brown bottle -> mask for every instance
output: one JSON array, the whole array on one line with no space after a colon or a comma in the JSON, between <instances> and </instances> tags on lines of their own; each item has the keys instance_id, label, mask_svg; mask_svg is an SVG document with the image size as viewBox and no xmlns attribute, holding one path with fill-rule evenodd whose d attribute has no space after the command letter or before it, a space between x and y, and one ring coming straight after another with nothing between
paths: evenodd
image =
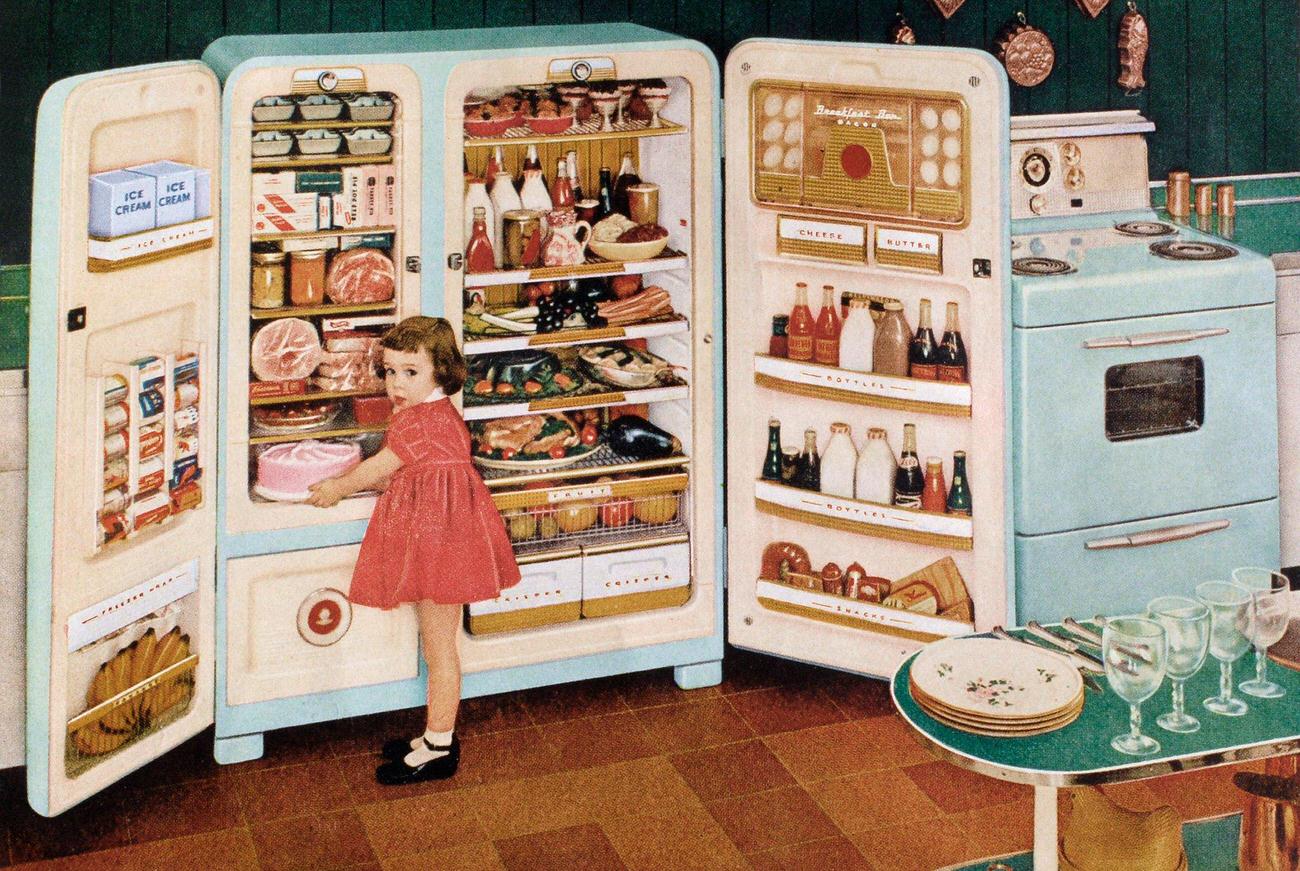
<instances>
[{"instance_id":1,"label":"brown bottle","mask_svg":"<svg viewBox=\"0 0 1300 871\"><path fill-rule=\"evenodd\" d=\"M909 375L913 378L929 380L937 380L938 346L931 326L931 300L920 299L918 328L909 345Z\"/></svg>"},{"instance_id":2,"label":"brown bottle","mask_svg":"<svg viewBox=\"0 0 1300 871\"><path fill-rule=\"evenodd\" d=\"M964 382L968 381L968 359L959 327L958 316L958 303L948 302L946 308L946 321L944 333L938 350L937 369L937 377L939 381Z\"/></svg>"},{"instance_id":3,"label":"brown bottle","mask_svg":"<svg viewBox=\"0 0 1300 871\"><path fill-rule=\"evenodd\" d=\"M945 513L947 499L946 484L943 471L942 459L935 457L928 457L926 463L921 504L922 510L939 513Z\"/></svg>"},{"instance_id":4,"label":"brown bottle","mask_svg":"<svg viewBox=\"0 0 1300 871\"><path fill-rule=\"evenodd\" d=\"M883 375L907 376L909 371L909 350L912 336L910 328L906 321L901 302L892 300L884 304L884 315L876 322L873 343L873 371Z\"/></svg>"}]
</instances>

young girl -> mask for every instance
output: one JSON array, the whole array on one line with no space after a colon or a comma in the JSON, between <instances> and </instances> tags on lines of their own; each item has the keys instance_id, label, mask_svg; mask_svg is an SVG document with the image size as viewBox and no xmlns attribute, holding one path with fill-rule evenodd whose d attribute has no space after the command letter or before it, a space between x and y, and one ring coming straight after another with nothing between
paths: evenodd
<instances>
[{"instance_id":1,"label":"young girl","mask_svg":"<svg viewBox=\"0 0 1300 871\"><path fill-rule=\"evenodd\" d=\"M415 603L428 679L426 732L413 740L389 740L382 752L387 761L375 771L379 783L394 785L453 776L459 763L459 744L453 731L460 697L460 665L457 642L463 604L495 598L502 589L517 584L521 577L503 522L471 460L471 442L465 423L447 397L460 390L467 371L450 324L442 318L408 317L381 338L385 390L395 409L381 450L344 475L312 486L309 504L328 508L354 492L378 486L391 477L372 514L354 570L349 597L354 604L390 609L404 603Z\"/></svg>"}]
</instances>

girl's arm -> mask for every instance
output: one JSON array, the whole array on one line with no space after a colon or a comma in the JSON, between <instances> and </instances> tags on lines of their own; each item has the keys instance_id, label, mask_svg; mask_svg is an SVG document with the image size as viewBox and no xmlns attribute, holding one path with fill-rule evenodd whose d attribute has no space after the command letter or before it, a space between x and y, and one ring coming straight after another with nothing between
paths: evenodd
<instances>
[{"instance_id":1,"label":"girl's arm","mask_svg":"<svg viewBox=\"0 0 1300 871\"><path fill-rule=\"evenodd\" d=\"M310 487L311 493L307 500L308 504L320 507L331 507L344 498L358 491L372 488L395 472L403 465L398 455L386 446L373 456L365 460L344 475L324 480Z\"/></svg>"}]
</instances>

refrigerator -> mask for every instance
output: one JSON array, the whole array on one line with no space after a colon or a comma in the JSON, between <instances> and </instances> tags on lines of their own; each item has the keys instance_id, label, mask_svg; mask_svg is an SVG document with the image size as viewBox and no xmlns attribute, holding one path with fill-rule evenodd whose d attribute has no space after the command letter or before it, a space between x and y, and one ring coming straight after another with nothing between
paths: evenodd
<instances>
[{"instance_id":1,"label":"refrigerator","mask_svg":"<svg viewBox=\"0 0 1300 871\"><path fill-rule=\"evenodd\" d=\"M58 814L213 723L219 762L257 758L266 730L424 704L425 686L411 614L350 607L345 593L375 495L360 494L324 511L300 503L303 470L337 469L377 449L387 418L370 370L376 334L406 315L446 316L463 341L469 371L458 401L471 433L475 462L504 517L525 577L495 600L467 607L460 643L466 697L671 665L683 689L718 683L725 636L737 646L878 677L928 639L1011 620L1007 438L1007 80L982 52L767 40L743 42L729 57L725 122L719 69L705 46L635 25L225 38L211 45L201 60L114 71L57 82L41 103L34 207L28 571L28 801L42 814ZM768 353L771 316L790 312L794 281L834 285L845 304L958 304L970 355L967 379L943 382L795 363ZM825 496L760 477L770 416L822 440L832 421L885 429L897 448L903 423L916 423L923 456L970 453L969 502L951 514ZM523 176L520 210L504 188L490 224L476 179ZM563 162L579 222L536 201L536 173L553 195ZM152 227L137 222L146 196L155 197ZM159 219L187 189L196 204ZM640 220L611 222L602 199ZM723 250L722 157L729 173Z\"/></svg>"}]
</instances>

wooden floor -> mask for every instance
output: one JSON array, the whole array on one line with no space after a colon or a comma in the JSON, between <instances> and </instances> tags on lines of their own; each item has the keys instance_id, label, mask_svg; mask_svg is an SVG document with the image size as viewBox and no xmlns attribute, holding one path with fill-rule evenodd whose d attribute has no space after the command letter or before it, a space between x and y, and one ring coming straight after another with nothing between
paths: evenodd
<instances>
[{"instance_id":1,"label":"wooden floor","mask_svg":"<svg viewBox=\"0 0 1300 871\"><path fill-rule=\"evenodd\" d=\"M728 649L722 686L687 692L677 690L667 670L471 700L461 708L462 764L454 780L392 789L375 784L376 750L386 738L417 734L423 712L411 710L269 733L263 759L226 767L212 761L209 730L62 817L47 821L26 808L22 768L5 771L0 826L0 864L24 868L201 871L225 869L397 871L479 869L598 871L606 869L807 869L916 871L1029 848L1033 797L1029 788L983 778L936 760L917 744L892 709L884 683ZM1110 794L1135 809L1169 803L1188 820L1242 807L1228 767L1125 785Z\"/></svg>"}]
</instances>

